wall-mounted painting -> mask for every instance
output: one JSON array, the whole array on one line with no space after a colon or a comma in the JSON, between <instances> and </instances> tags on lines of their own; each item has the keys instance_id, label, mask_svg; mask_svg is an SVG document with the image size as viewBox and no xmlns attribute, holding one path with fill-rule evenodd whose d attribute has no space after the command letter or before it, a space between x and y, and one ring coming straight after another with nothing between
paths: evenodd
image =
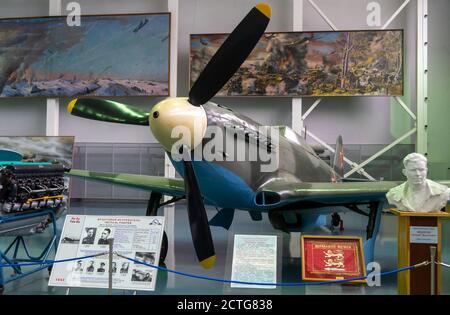
<instances>
[{"instance_id":1,"label":"wall-mounted painting","mask_svg":"<svg viewBox=\"0 0 450 315\"><path fill-rule=\"evenodd\" d=\"M381 31L352 31L264 33L253 51L234 76L230 79L217 96L318 96L403 96L403 30L398 30ZM191 86L210 59L226 38L228 34L193 34L190 39L190 82Z\"/></svg>"},{"instance_id":2,"label":"wall-mounted painting","mask_svg":"<svg viewBox=\"0 0 450 315\"><path fill-rule=\"evenodd\" d=\"M86 95L93 96L121 96L138 95L169 96L169 71L170 13L153 14L103 15L81 16L81 26L68 26L66 16L56 17L0 19L0 97L69 97Z\"/></svg>"}]
</instances>

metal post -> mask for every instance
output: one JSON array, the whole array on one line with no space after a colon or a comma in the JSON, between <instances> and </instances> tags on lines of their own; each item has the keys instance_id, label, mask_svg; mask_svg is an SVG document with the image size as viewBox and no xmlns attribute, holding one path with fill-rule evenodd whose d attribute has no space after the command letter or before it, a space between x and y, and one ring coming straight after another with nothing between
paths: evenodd
<instances>
[{"instance_id":1,"label":"metal post","mask_svg":"<svg viewBox=\"0 0 450 315\"><path fill-rule=\"evenodd\" d=\"M46 103L46 136L59 136L59 98L47 98ZM49 0L49 16L57 16L61 15L62 11L62 0Z\"/></svg>"},{"instance_id":2,"label":"metal post","mask_svg":"<svg viewBox=\"0 0 450 315\"><path fill-rule=\"evenodd\" d=\"M431 269L431 278L430 283L431 281L431 287L430 294L432 295L436 295L435 284L436 286L436 246L432 246L430 247Z\"/></svg>"},{"instance_id":3,"label":"metal post","mask_svg":"<svg viewBox=\"0 0 450 315\"><path fill-rule=\"evenodd\" d=\"M416 80L417 88L417 136L416 151L425 155L427 155L428 149L428 137L427 139L428 131L427 107L428 105L427 85L428 69L428 56L427 58L428 40L427 36L428 34L428 19L427 0L417 0L417 77L417 82Z\"/></svg>"},{"instance_id":4,"label":"metal post","mask_svg":"<svg viewBox=\"0 0 450 315\"><path fill-rule=\"evenodd\" d=\"M179 21L181 0L167 0L167 6L168 10L171 14L170 39L170 78L169 82L170 86L170 97L177 97L177 77L178 53ZM174 243L175 235L175 203L164 207L165 225L164 231L166 231L168 238L168 251L166 260L171 262L171 267L175 269L175 247ZM169 178L175 178L175 169L171 162L168 155L165 153L165 158L164 177ZM175 285L175 277L171 273L168 277L169 286L174 287ZM170 198L166 195L163 200L167 202Z\"/></svg>"},{"instance_id":5,"label":"metal post","mask_svg":"<svg viewBox=\"0 0 450 315\"><path fill-rule=\"evenodd\" d=\"M396 11L381 28L382 30L386 29L389 25L398 15L410 1L411 0L405 0L403 3Z\"/></svg>"},{"instance_id":6,"label":"metal post","mask_svg":"<svg viewBox=\"0 0 450 315\"><path fill-rule=\"evenodd\" d=\"M109 276L108 291L108 295L112 295L112 286L113 282L112 277L112 271L113 253L113 245L114 239L110 238L112 239L109 239Z\"/></svg>"},{"instance_id":7,"label":"metal post","mask_svg":"<svg viewBox=\"0 0 450 315\"><path fill-rule=\"evenodd\" d=\"M303 108L302 99L301 97L293 97L291 100L291 112L292 116L291 121L291 126L293 131L300 136L304 127L303 124L304 123L302 115ZM292 31L297 32L303 30L303 0L293 0L292 17L293 23L292 27ZM300 258L300 249L298 245L300 242L300 237L301 233L297 232L291 232L289 235L289 245L290 257L294 258L295 257Z\"/></svg>"}]
</instances>

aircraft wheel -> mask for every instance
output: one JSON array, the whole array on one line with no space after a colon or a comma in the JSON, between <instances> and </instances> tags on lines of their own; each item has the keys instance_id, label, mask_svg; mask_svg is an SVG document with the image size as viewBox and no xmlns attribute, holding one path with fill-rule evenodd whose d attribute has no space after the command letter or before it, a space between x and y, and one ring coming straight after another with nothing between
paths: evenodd
<instances>
[{"instance_id":1,"label":"aircraft wheel","mask_svg":"<svg viewBox=\"0 0 450 315\"><path fill-rule=\"evenodd\" d=\"M3 295L4 291L4 289L5 289L3 285L0 285L0 295Z\"/></svg>"},{"instance_id":2,"label":"aircraft wheel","mask_svg":"<svg viewBox=\"0 0 450 315\"><path fill-rule=\"evenodd\" d=\"M167 255L168 249L168 238L166 233L164 230L163 235L161 247L160 257L159 264L164 263L165 259Z\"/></svg>"},{"instance_id":3,"label":"aircraft wheel","mask_svg":"<svg viewBox=\"0 0 450 315\"><path fill-rule=\"evenodd\" d=\"M340 215L338 213L334 213L332 216L331 221L333 227L338 227L340 225L341 219Z\"/></svg>"}]
</instances>

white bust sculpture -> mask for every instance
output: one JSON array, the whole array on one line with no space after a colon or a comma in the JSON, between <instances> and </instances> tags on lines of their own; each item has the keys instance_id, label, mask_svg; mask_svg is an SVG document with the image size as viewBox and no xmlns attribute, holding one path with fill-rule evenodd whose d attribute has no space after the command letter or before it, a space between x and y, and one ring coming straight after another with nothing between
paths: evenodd
<instances>
[{"instance_id":1,"label":"white bust sculpture","mask_svg":"<svg viewBox=\"0 0 450 315\"><path fill-rule=\"evenodd\" d=\"M407 178L406 182L389 190L386 196L389 203L396 206L398 210L402 211L419 212L439 212L447 203L450 198L450 188L427 179L427 161L426 157L418 153L411 153L404 158L403 162L404 166L403 173Z\"/></svg>"}]
</instances>

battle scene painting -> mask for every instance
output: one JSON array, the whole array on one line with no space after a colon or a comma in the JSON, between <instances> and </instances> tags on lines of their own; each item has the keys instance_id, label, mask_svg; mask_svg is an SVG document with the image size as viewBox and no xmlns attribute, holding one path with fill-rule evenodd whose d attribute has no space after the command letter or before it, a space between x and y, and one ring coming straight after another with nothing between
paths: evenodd
<instances>
[{"instance_id":1,"label":"battle scene painting","mask_svg":"<svg viewBox=\"0 0 450 315\"><path fill-rule=\"evenodd\" d=\"M65 16L57 17L0 19L0 97L70 97L86 95L93 96L141 96L145 95L162 96L169 96L169 55L170 13L156 14L107 15L99 16L81 16L80 26L69 26Z\"/></svg>"},{"instance_id":2,"label":"battle scene painting","mask_svg":"<svg viewBox=\"0 0 450 315\"><path fill-rule=\"evenodd\" d=\"M240 68L216 96L358 96L362 95L373 96L403 96L403 32L399 30L387 31L353 31L265 33L253 51ZM191 86L211 58L226 38L228 34L195 34L191 36L190 53L190 82Z\"/></svg>"}]
</instances>

